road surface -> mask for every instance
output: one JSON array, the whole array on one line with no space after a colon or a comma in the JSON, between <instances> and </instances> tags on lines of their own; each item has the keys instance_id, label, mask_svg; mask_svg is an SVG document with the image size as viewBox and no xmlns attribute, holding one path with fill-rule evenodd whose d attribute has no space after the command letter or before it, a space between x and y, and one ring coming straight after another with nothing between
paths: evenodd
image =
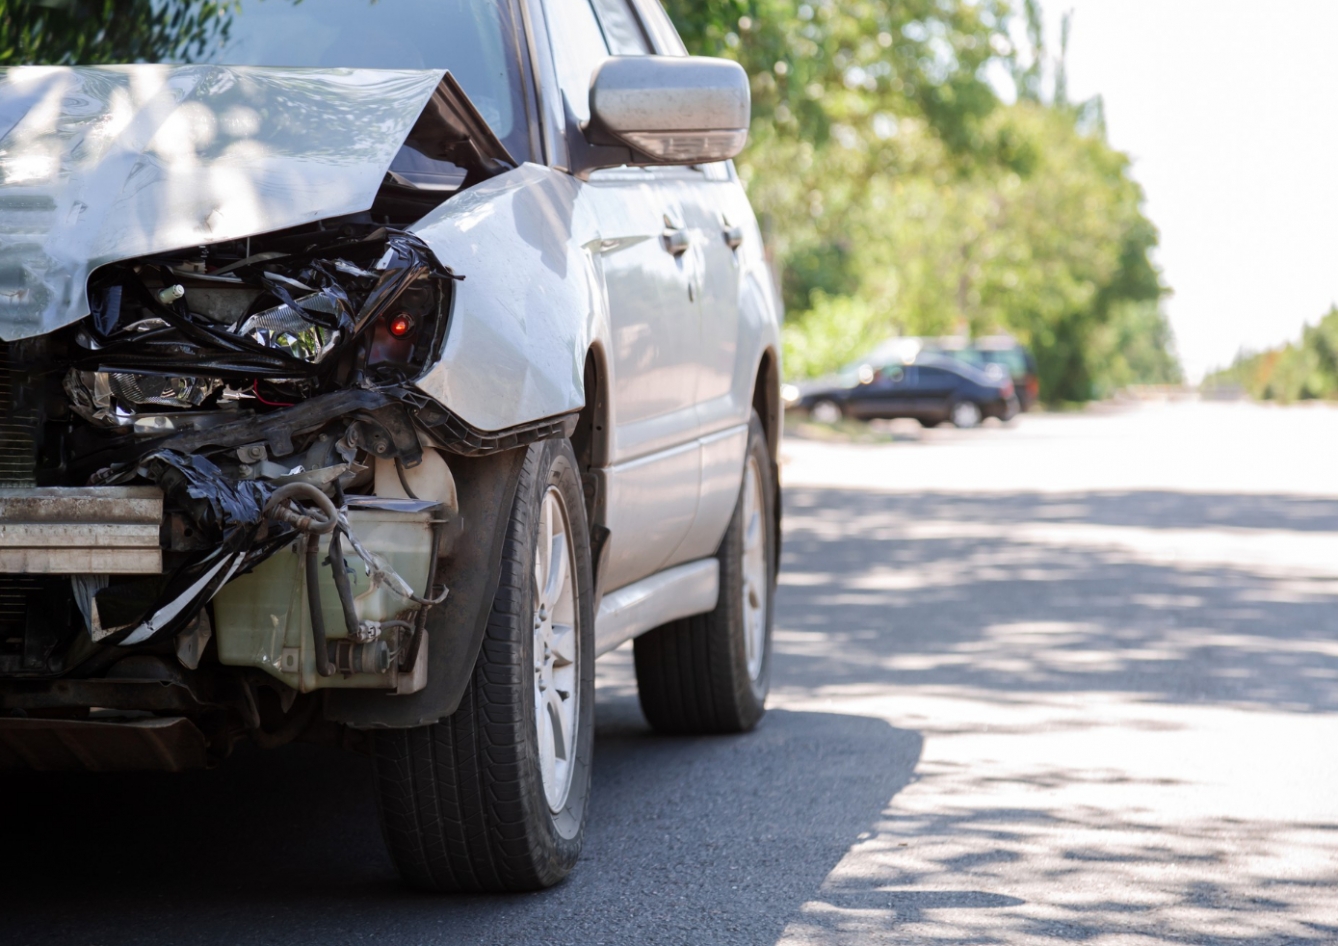
<instances>
[{"instance_id":1,"label":"road surface","mask_svg":"<svg viewBox=\"0 0 1338 946\"><path fill-rule=\"evenodd\" d=\"M366 760L311 746L243 753L220 771L168 776L6 778L3 791L0 941L6 944L476 943L753 944L1298 944L1338 943L1338 410L1185 403L1022 418L1011 428L923 431L895 425L877 443L786 442L786 554L778 604L772 709L757 733L738 738L670 739L652 736L641 719L625 651L601 661L594 798L585 857L569 881L553 891L522 897L435 898L400 889L380 841Z\"/></svg>"}]
</instances>

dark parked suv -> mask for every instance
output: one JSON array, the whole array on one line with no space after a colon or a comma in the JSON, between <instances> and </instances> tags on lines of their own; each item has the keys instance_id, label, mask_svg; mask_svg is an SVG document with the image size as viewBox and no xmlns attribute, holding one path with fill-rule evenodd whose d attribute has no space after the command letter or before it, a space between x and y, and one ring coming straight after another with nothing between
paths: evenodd
<instances>
[{"instance_id":1,"label":"dark parked suv","mask_svg":"<svg viewBox=\"0 0 1338 946\"><path fill-rule=\"evenodd\" d=\"M1008 376L1013 382L1020 410L1027 411L1039 399L1039 382L1035 358L1027 348L1007 334L977 338L964 345L956 340L931 340L924 343L923 350L951 358L980 369L993 378Z\"/></svg>"},{"instance_id":2,"label":"dark parked suv","mask_svg":"<svg viewBox=\"0 0 1338 946\"><path fill-rule=\"evenodd\" d=\"M1018 404L1012 381L1006 376L995 380L979 370L950 358L932 355L907 364L896 361L878 368L868 364L846 372L834 382L816 384L800 395L796 406L805 409L814 420L831 423L839 419L914 418L928 428L948 420L960 428L975 427L987 416L1009 421L1017 412Z\"/></svg>"}]
</instances>

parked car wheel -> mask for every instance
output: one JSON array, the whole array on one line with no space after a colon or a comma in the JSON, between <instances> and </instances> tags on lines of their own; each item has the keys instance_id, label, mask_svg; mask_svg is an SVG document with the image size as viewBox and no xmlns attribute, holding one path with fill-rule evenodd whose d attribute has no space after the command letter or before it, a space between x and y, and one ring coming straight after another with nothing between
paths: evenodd
<instances>
[{"instance_id":1,"label":"parked car wheel","mask_svg":"<svg viewBox=\"0 0 1338 946\"><path fill-rule=\"evenodd\" d=\"M474 674L456 712L432 726L377 732L374 753L381 819L389 849L402 877L411 885L439 891L510 892L536 890L560 882L573 867L581 850L589 789L593 731L594 661L591 566L588 532L576 459L567 441L546 441L529 448L510 516L498 586Z\"/></svg>"},{"instance_id":2,"label":"parked car wheel","mask_svg":"<svg viewBox=\"0 0 1338 946\"><path fill-rule=\"evenodd\" d=\"M762 717L769 684L773 610L776 579L776 481L761 421L754 412L750 426L743 481L736 507L719 550L720 584L718 603L713 611L666 624L636 639L633 647L641 707L651 726L665 733L727 733L751 730Z\"/></svg>"},{"instance_id":3,"label":"parked car wheel","mask_svg":"<svg viewBox=\"0 0 1338 946\"><path fill-rule=\"evenodd\" d=\"M842 409L836 402L826 399L815 401L809 411L809 418L817 423L832 424L838 423L844 416Z\"/></svg>"},{"instance_id":4,"label":"parked car wheel","mask_svg":"<svg viewBox=\"0 0 1338 946\"><path fill-rule=\"evenodd\" d=\"M950 419L954 426L960 429L970 429L979 425L982 418L982 412L979 406L971 401L961 401L953 405L950 412Z\"/></svg>"}]
</instances>

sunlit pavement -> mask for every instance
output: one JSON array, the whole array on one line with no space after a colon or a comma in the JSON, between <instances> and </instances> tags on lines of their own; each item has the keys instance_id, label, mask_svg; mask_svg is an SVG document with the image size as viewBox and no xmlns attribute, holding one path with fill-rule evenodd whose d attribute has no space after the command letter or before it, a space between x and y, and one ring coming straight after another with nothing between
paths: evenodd
<instances>
[{"instance_id":1,"label":"sunlit pavement","mask_svg":"<svg viewBox=\"0 0 1338 946\"><path fill-rule=\"evenodd\" d=\"M919 439L872 447L787 443L787 554L779 607L776 707L872 717L924 737L913 780L894 794L786 927L782 943L1338 943L1338 434L1338 411L1188 403L1076 416L1028 416L1014 430L932 431Z\"/></svg>"},{"instance_id":2,"label":"sunlit pavement","mask_svg":"<svg viewBox=\"0 0 1338 946\"><path fill-rule=\"evenodd\" d=\"M172 776L13 778L0 784L0 944L235 943L777 944L1337 944L1338 932L1338 411L1187 403L1021 418L1014 427L960 431L896 425L887 444L786 443L786 559L778 602L773 708L757 732L743 737L672 739L650 734L638 710L626 650L601 661L594 791L584 861L553 891L522 897L430 897L401 889L380 840L366 759L309 745L241 753L218 771Z\"/></svg>"}]
</instances>

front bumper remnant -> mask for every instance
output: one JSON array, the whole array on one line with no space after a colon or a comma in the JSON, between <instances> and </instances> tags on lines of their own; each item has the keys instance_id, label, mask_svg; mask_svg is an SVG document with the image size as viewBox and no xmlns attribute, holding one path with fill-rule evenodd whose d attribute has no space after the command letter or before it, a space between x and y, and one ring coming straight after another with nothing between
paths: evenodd
<instances>
[{"instance_id":1,"label":"front bumper remnant","mask_svg":"<svg viewBox=\"0 0 1338 946\"><path fill-rule=\"evenodd\" d=\"M160 528L163 516L163 492L155 486L131 486L127 487L39 488L0 488L0 573L41 575L116 574L161 574Z\"/></svg>"}]
</instances>

